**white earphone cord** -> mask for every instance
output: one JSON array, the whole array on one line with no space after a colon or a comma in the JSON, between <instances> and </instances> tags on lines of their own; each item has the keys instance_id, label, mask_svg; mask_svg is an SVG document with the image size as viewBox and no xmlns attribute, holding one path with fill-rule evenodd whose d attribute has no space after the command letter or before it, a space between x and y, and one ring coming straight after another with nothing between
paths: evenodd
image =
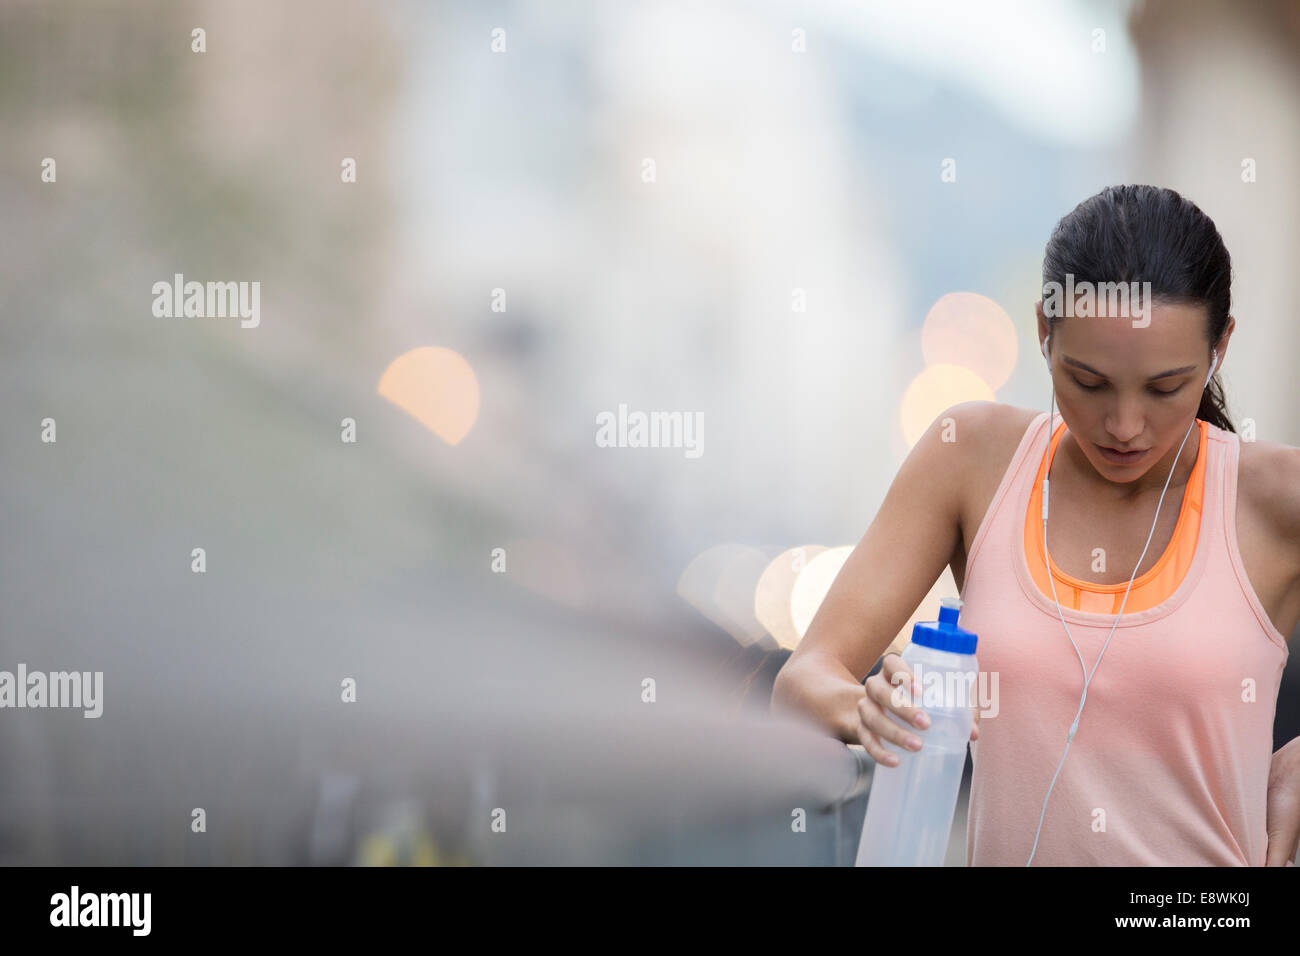
<instances>
[{"instance_id":1,"label":"white earphone cord","mask_svg":"<svg viewBox=\"0 0 1300 956\"><path fill-rule=\"evenodd\" d=\"M1044 800L1039 822L1027 867L1031 864L1038 844L1048 800L1068 752L1069 747L1077 732L1088 688L1121 618L1134 580L1148 549L1156 528L1162 502L1188 437L1196 422L1195 415L1183 439L1157 504L1156 516L1144 547L1125 592L1120 609L1091 673L1087 669L1082 656L1064 620L1056 590L1047 547L1047 528L1051 439L1054 432L1054 379L1050 408L1047 446L1044 453L1046 463L1042 497L1043 543L1048 577L1062 625L1075 650L1085 677L1085 682L1077 713L1069 730L1065 748ZM1214 350L1209 373L1202 391L1207 387L1217 365L1217 350ZM1043 352L1048 361L1050 374L1050 359L1047 343L1050 339L1050 333L1043 343Z\"/></svg>"}]
</instances>

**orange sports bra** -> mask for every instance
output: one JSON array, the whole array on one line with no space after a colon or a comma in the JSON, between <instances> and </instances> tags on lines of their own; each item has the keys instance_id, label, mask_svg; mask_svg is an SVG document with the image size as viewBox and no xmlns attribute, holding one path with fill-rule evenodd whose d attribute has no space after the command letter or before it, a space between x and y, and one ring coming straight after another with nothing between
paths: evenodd
<instances>
[{"instance_id":1,"label":"orange sports bra","mask_svg":"<svg viewBox=\"0 0 1300 956\"><path fill-rule=\"evenodd\" d=\"M1118 614L1122 603L1125 614L1151 608L1163 602L1175 592L1192 562L1199 534L1207 452L1207 422L1196 419L1199 430L1199 445L1195 465L1184 490L1182 506L1171 541L1157 562L1133 582L1126 602L1124 598L1129 582L1107 585L1084 581L1065 573L1052 561L1051 566L1061 607L1102 614ZM1052 599L1052 588L1048 578L1043 543L1042 500L1042 482L1047 461L1040 461L1027 508L1024 531L1024 552L1034 582L1046 597ZM1052 436L1048 455L1053 455L1065 430L1063 420Z\"/></svg>"}]
</instances>

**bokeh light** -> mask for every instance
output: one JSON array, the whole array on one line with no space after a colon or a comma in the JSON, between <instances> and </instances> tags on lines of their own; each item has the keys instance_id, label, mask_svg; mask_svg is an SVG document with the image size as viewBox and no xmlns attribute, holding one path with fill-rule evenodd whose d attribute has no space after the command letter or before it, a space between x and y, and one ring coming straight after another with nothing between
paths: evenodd
<instances>
[{"instance_id":1,"label":"bokeh light","mask_svg":"<svg viewBox=\"0 0 1300 956\"><path fill-rule=\"evenodd\" d=\"M800 640L806 633L808 627L828 592L830 587L854 547L850 545L827 549L812 559L797 578L791 596L791 617Z\"/></svg>"},{"instance_id":2,"label":"bokeh light","mask_svg":"<svg viewBox=\"0 0 1300 956\"><path fill-rule=\"evenodd\" d=\"M731 635L742 645L748 646L763 638L767 631L755 616L754 595L760 578L771 559L768 553L752 547L728 543L710 548L691 561L680 576L677 585L677 593L708 619Z\"/></svg>"},{"instance_id":3,"label":"bokeh light","mask_svg":"<svg viewBox=\"0 0 1300 956\"><path fill-rule=\"evenodd\" d=\"M995 301L985 296L968 292L952 292L938 299L927 314L921 333L921 348L927 366L945 364L964 366L974 372L994 391L1002 387L1010 376L1016 364L1018 349L1015 325L1004 309Z\"/></svg>"},{"instance_id":4,"label":"bokeh light","mask_svg":"<svg viewBox=\"0 0 1300 956\"><path fill-rule=\"evenodd\" d=\"M796 627L792 613L792 599L795 582L812 560L827 550L823 545L805 545L787 550L773 559L761 575L754 596L754 609L756 617L781 648L792 649L799 643L801 633Z\"/></svg>"},{"instance_id":5,"label":"bokeh light","mask_svg":"<svg viewBox=\"0 0 1300 956\"><path fill-rule=\"evenodd\" d=\"M480 403L480 394L477 378L468 361L456 351L440 347L421 347L402 354L386 368L378 384L378 393L405 411L450 445L456 445L466 437L477 419Z\"/></svg>"},{"instance_id":6,"label":"bokeh light","mask_svg":"<svg viewBox=\"0 0 1300 956\"><path fill-rule=\"evenodd\" d=\"M905 391L899 409L901 428L909 449L942 411L958 403L977 400L993 401L995 397L992 388L978 374L963 366L950 364L936 364L928 367L916 376Z\"/></svg>"}]
</instances>

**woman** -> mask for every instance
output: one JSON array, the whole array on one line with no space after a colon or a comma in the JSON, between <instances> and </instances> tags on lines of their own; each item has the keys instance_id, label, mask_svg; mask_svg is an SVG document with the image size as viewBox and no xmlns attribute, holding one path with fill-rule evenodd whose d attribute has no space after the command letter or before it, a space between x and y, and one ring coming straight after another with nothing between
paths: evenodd
<instances>
[{"instance_id":1,"label":"woman","mask_svg":"<svg viewBox=\"0 0 1300 956\"><path fill-rule=\"evenodd\" d=\"M847 743L861 744L886 772L900 760L881 741L918 750L925 716L892 690L911 673L896 653L863 685L866 675L948 564L962 593L962 626L978 634L980 670L997 674L998 699L972 732L972 773L966 860L975 865L1293 865L1300 828L1300 737L1272 754L1273 717L1290 635L1300 620L1300 449L1265 441L1241 441L1229 420L1217 380L1236 323L1230 312L1230 257L1212 220L1177 192L1147 185L1107 188L1061 219L1047 246L1043 274L1048 309L1038 302L1038 332L1054 387L1053 403L1043 413L986 401L963 403L942 413L908 455L870 528L853 551L773 690L773 706L811 719ZM1148 299L1093 301L1051 294L1135 281ZM1045 476L1050 518L1042 521Z\"/></svg>"}]
</instances>

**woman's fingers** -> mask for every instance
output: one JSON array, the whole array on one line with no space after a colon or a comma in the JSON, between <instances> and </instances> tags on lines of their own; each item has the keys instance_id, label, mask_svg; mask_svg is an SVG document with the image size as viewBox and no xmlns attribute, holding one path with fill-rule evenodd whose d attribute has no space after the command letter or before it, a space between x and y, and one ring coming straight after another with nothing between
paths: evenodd
<instances>
[{"instance_id":1,"label":"woman's fingers","mask_svg":"<svg viewBox=\"0 0 1300 956\"><path fill-rule=\"evenodd\" d=\"M913 671L899 654L891 652L882 659L881 671L866 681L864 698L860 703L863 745L877 761L892 765L897 765L897 755L883 748L880 741L887 740L902 748L914 751L919 750L921 742L918 737L889 717L889 711L897 714L914 728L923 731L929 727L929 718L920 707L921 691ZM977 704L974 708L970 741L979 740L981 712Z\"/></svg>"},{"instance_id":2,"label":"woman's fingers","mask_svg":"<svg viewBox=\"0 0 1300 956\"><path fill-rule=\"evenodd\" d=\"M860 722L858 731L859 741L867 752L876 762L889 766L896 766L899 762L899 756L885 748L871 728L869 723L875 706L865 695L859 702L858 709Z\"/></svg>"},{"instance_id":3,"label":"woman's fingers","mask_svg":"<svg viewBox=\"0 0 1300 956\"><path fill-rule=\"evenodd\" d=\"M897 766L899 759L898 755L891 753L882 746L872 732L864 724L859 731L859 738L864 748L877 763L889 766Z\"/></svg>"},{"instance_id":4,"label":"woman's fingers","mask_svg":"<svg viewBox=\"0 0 1300 956\"><path fill-rule=\"evenodd\" d=\"M923 730L929 726L929 719L919 707L920 697L918 683L913 672L901 656L895 653L886 655L882 662L883 688L879 682L873 698L883 708L892 710L908 723Z\"/></svg>"},{"instance_id":5,"label":"woman's fingers","mask_svg":"<svg viewBox=\"0 0 1300 956\"><path fill-rule=\"evenodd\" d=\"M892 691L883 681L878 681L873 685L870 680L867 683L867 693L860 705L861 720L873 733L879 741L888 741L903 749L915 752L921 748L920 738L890 717L888 699Z\"/></svg>"}]
</instances>

